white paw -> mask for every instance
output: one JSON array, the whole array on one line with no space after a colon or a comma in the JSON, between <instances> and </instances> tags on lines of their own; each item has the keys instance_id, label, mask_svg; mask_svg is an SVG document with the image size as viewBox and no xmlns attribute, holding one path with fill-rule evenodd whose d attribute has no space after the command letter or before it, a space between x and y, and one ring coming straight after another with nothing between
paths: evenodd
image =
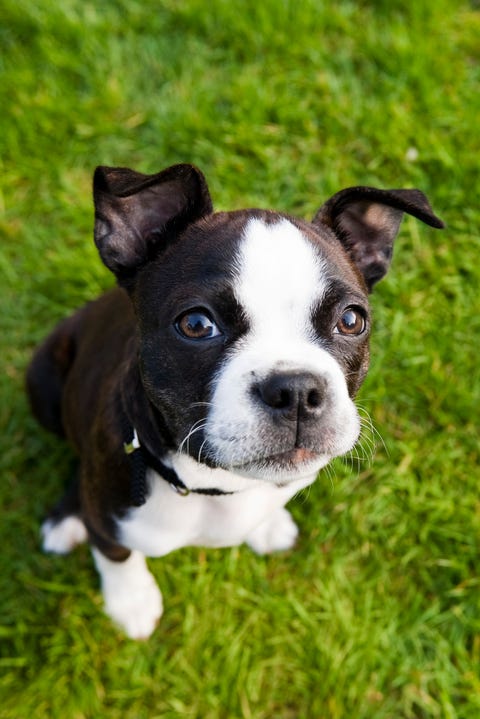
<instances>
[{"instance_id":1,"label":"white paw","mask_svg":"<svg viewBox=\"0 0 480 719\"><path fill-rule=\"evenodd\" d=\"M153 632L162 614L163 606L161 593L151 574L151 583L142 587L138 587L118 593L104 593L105 607L106 613L115 623L121 627L128 637L139 640L148 638Z\"/></svg>"},{"instance_id":2,"label":"white paw","mask_svg":"<svg viewBox=\"0 0 480 719\"><path fill-rule=\"evenodd\" d=\"M51 552L59 554L65 554L69 552L77 545L87 541L87 531L82 521L77 517L72 515L66 517L58 522L49 519L44 522L41 528L42 542L42 547L45 552Z\"/></svg>"},{"instance_id":3,"label":"white paw","mask_svg":"<svg viewBox=\"0 0 480 719\"><path fill-rule=\"evenodd\" d=\"M138 552L132 552L128 559L123 562L112 562L95 549L93 549L94 560L101 577L102 588L105 605L105 611L110 618L119 625L131 639L146 639L152 634L162 614L163 608L162 596L154 578L147 568L144 557Z\"/></svg>"},{"instance_id":4,"label":"white paw","mask_svg":"<svg viewBox=\"0 0 480 719\"><path fill-rule=\"evenodd\" d=\"M298 534L298 529L290 514L285 508L277 509L274 514L257 527L255 531L250 534L247 540L247 544L258 554L263 554L287 550L293 547L296 541Z\"/></svg>"}]
</instances>

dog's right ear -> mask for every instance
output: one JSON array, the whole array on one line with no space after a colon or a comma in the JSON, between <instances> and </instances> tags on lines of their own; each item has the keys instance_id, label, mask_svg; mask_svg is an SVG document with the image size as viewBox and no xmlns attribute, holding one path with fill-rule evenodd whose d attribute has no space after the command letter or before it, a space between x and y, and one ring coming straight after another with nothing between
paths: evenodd
<instances>
[{"instance_id":1,"label":"dog's right ear","mask_svg":"<svg viewBox=\"0 0 480 719\"><path fill-rule=\"evenodd\" d=\"M94 240L104 264L116 275L120 284L128 285L140 267L155 256L175 233L180 232L191 223L212 212L212 203L204 175L191 164L177 164L153 175L145 175L126 168L98 167L94 173L93 190L95 210Z\"/></svg>"}]
</instances>

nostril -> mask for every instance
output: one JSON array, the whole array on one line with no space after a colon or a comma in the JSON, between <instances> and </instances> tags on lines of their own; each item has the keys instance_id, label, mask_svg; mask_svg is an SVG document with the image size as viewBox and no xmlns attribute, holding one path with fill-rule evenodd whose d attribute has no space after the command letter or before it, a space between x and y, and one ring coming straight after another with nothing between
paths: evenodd
<instances>
[{"instance_id":1,"label":"nostril","mask_svg":"<svg viewBox=\"0 0 480 719\"><path fill-rule=\"evenodd\" d=\"M287 409L295 402L290 389L280 377L272 377L258 385L254 388L255 392L266 405L274 409L283 410Z\"/></svg>"},{"instance_id":2,"label":"nostril","mask_svg":"<svg viewBox=\"0 0 480 719\"><path fill-rule=\"evenodd\" d=\"M278 398L276 399L276 403L274 404L275 408L282 409L288 408L292 402L292 397L291 392L287 389L281 389L278 394Z\"/></svg>"},{"instance_id":3,"label":"nostril","mask_svg":"<svg viewBox=\"0 0 480 719\"><path fill-rule=\"evenodd\" d=\"M307 403L308 407L315 408L319 407L322 402L322 395L321 391L317 388L313 388L308 392L307 399Z\"/></svg>"}]
</instances>

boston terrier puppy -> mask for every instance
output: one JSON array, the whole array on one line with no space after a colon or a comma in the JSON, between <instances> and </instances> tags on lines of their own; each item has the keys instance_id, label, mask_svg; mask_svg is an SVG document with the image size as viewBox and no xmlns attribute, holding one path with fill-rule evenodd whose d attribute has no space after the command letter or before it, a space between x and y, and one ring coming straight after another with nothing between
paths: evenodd
<instances>
[{"instance_id":1,"label":"boston terrier puppy","mask_svg":"<svg viewBox=\"0 0 480 719\"><path fill-rule=\"evenodd\" d=\"M443 226L421 191L351 187L331 196L310 223L277 211L253 209L215 213L203 174L190 164L178 164L150 176L124 168L98 167L94 175L95 239L102 260L117 278L117 286L60 323L35 353L26 376L33 413L45 427L68 439L80 458L78 475L42 527L44 550L63 554L88 539L101 580L106 612L131 638L148 638L162 614L162 595L145 562L145 556L161 556L186 545L224 547L246 543L259 554L292 548L298 529L284 505L309 484L331 459L351 451L360 435L360 420L353 399L368 370L370 322L369 291L386 274L403 212L439 229Z\"/></svg>"}]
</instances>

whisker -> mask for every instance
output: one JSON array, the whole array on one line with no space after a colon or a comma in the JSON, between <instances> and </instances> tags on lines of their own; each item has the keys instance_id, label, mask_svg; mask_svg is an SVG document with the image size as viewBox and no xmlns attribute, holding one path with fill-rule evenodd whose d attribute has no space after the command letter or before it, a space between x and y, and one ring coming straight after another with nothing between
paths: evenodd
<instances>
[{"instance_id":1,"label":"whisker","mask_svg":"<svg viewBox=\"0 0 480 719\"><path fill-rule=\"evenodd\" d=\"M362 429L366 429L368 434L368 442L369 440L374 447L377 443L379 441L388 455L388 449L382 436L375 426L368 410L361 404L357 402L356 405L359 412ZM363 434L363 438L367 435Z\"/></svg>"},{"instance_id":2,"label":"whisker","mask_svg":"<svg viewBox=\"0 0 480 719\"><path fill-rule=\"evenodd\" d=\"M335 471L333 466L331 462L330 462L322 469L322 473L326 473L325 474L330 483L332 492L334 491L335 487Z\"/></svg>"},{"instance_id":3,"label":"whisker","mask_svg":"<svg viewBox=\"0 0 480 719\"><path fill-rule=\"evenodd\" d=\"M205 438L201 445L199 450L197 460L198 458L198 462L201 462L201 454L204 447L207 441L207 439Z\"/></svg>"},{"instance_id":4,"label":"whisker","mask_svg":"<svg viewBox=\"0 0 480 719\"><path fill-rule=\"evenodd\" d=\"M197 432L201 431L206 427L206 422L204 418L198 420L192 425L185 438L181 442L177 451L178 453L182 452L186 443L187 447L187 453L190 448L190 440L193 435Z\"/></svg>"},{"instance_id":5,"label":"whisker","mask_svg":"<svg viewBox=\"0 0 480 719\"><path fill-rule=\"evenodd\" d=\"M368 429L371 434L370 442L377 447L379 443L387 455L389 455L389 450L382 436L378 430L377 430L373 424L369 424Z\"/></svg>"},{"instance_id":6,"label":"whisker","mask_svg":"<svg viewBox=\"0 0 480 719\"><path fill-rule=\"evenodd\" d=\"M197 420L190 428L186 436L183 440L180 445L180 449L182 449L185 443L189 441L189 440L193 434L201 429L205 426L205 422L202 418L202 420Z\"/></svg>"}]
</instances>

